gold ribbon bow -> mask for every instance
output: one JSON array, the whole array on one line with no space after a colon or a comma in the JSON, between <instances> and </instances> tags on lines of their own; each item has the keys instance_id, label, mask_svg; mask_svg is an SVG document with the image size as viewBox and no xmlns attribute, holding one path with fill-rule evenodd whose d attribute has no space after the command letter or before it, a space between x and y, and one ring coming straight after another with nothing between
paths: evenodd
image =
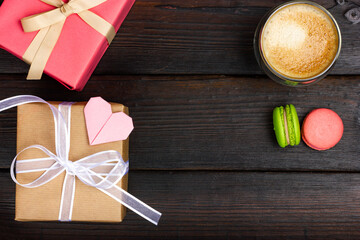
<instances>
[{"instance_id":1,"label":"gold ribbon bow","mask_svg":"<svg viewBox=\"0 0 360 240\"><path fill-rule=\"evenodd\" d=\"M69 0L68 4L60 0L40 0L43 2L56 7L55 9L42 13L23 18L21 21L24 32L31 32L40 30L35 37L27 49L23 56L23 59L26 63L31 64L27 79L30 80L36 80L41 79L41 77L47 62L52 52L61 33L62 29L67 17L73 14L78 14L86 23L105 37L110 45L116 34L114 27L108 22L88 9L92 8L108 0Z\"/></svg>"}]
</instances>

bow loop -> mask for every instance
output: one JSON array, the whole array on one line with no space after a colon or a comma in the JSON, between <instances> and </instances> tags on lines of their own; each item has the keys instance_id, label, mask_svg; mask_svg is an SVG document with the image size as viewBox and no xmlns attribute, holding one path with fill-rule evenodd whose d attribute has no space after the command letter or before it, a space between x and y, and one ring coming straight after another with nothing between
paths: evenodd
<instances>
[{"instance_id":1,"label":"bow loop","mask_svg":"<svg viewBox=\"0 0 360 240\"><path fill-rule=\"evenodd\" d=\"M20 151L15 157L12 162L10 169L11 178L12 178L14 182L21 186L29 188L32 188L39 187L49 182L55 178L59 175L66 169L61 166L63 166L62 161L61 159L46 148L44 146L38 145L34 145L27 147ZM14 173L15 165L16 162L19 155L29 149L38 149L45 153L48 156L53 160L52 165L48 168L46 170L42 175L33 181L29 183L19 183L16 178ZM22 168L17 166L17 171L22 170L20 169Z\"/></svg>"},{"instance_id":2,"label":"bow loop","mask_svg":"<svg viewBox=\"0 0 360 240\"><path fill-rule=\"evenodd\" d=\"M31 32L40 30L55 24L62 22L66 19L66 16L61 12L60 8L56 8L56 9L39 14L27 17L21 19L21 22L24 32Z\"/></svg>"},{"instance_id":3,"label":"bow loop","mask_svg":"<svg viewBox=\"0 0 360 240\"><path fill-rule=\"evenodd\" d=\"M110 150L92 154L91 155L77 161L74 164L76 171L76 176L84 183L91 186L102 189L107 189L112 187L118 183L121 179L128 171L128 162L125 162L119 152Z\"/></svg>"},{"instance_id":4,"label":"bow loop","mask_svg":"<svg viewBox=\"0 0 360 240\"><path fill-rule=\"evenodd\" d=\"M39 0L47 4L55 7L59 8L65 3L61 0Z\"/></svg>"}]
</instances>

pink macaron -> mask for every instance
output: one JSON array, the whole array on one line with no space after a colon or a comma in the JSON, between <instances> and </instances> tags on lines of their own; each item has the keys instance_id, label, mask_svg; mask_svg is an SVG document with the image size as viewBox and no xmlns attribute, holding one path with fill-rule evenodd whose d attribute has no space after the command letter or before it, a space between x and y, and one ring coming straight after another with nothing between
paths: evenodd
<instances>
[{"instance_id":1,"label":"pink macaron","mask_svg":"<svg viewBox=\"0 0 360 240\"><path fill-rule=\"evenodd\" d=\"M335 146L339 142L342 137L344 128L343 123L341 119L338 114L331 110L326 108L320 108L312 111L307 115L303 123L302 128L302 138L305 143L310 147L317 150L326 150L331 148Z\"/></svg>"}]
</instances>

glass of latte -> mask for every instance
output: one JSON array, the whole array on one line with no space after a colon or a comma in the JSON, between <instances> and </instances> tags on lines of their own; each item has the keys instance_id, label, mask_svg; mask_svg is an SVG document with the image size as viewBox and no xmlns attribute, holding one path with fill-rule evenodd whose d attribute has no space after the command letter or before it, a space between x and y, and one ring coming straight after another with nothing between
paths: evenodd
<instances>
[{"instance_id":1,"label":"glass of latte","mask_svg":"<svg viewBox=\"0 0 360 240\"><path fill-rule=\"evenodd\" d=\"M307 1L292 1L281 4L273 9L261 20L256 31L254 39L254 48L256 57L260 66L270 78L282 84L290 86L302 86L317 82L326 76L339 56L341 48L341 35L339 27L333 16L323 7L313 2Z\"/></svg>"}]
</instances>

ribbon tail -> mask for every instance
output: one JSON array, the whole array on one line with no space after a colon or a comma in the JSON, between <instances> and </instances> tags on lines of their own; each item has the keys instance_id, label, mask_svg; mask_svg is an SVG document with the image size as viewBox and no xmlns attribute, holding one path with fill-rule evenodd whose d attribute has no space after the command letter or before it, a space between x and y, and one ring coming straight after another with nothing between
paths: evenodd
<instances>
[{"instance_id":1,"label":"ribbon tail","mask_svg":"<svg viewBox=\"0 0 360 240\"><path fill-rule=\"evenodd\" d=\"M23 58L23 61L30 65L31 65L32 62L38 50L46 35L47 34L50 27L47 27L40 30L32 41L31 43L25 52L22 58Z\"/></svg>"},{"instance_id":2,"label":"ribbon tail","mask_svg":"<svg viewBox=\"0 0 360 240\"><path fill-rule=\"evenodd\" d=\"M109 45L110 45L116 34L116 32L113 26L108 22L96 14L90 11L86 10L83 11L78 13L78 14L83 20L84 21L94 29L101 34L107 39Z\"/></svg>"},{"instance_id":3,"label":"ribbon tail","mask_svg":"<svg viewBox=\"0 0 360 240\"><path fill-rule=\"evenodd\" d=\"M99 190L103 192L125 206L144 218L152 223L156 225L158 225L158 223L162 214L149 206L143 202L116 185L108 189L103 189L99 188Z\"/></svg>"},{"instance_id":4,"label":"ribbon tail","mask_svg":"<svg viewBox=\"0 0 360 240\"><path fill-rule=\"evenodd\" d=\"M41 79L42 74L45 68L46 64L57 41L61 33L65 20L48 27L49 28L40 44L39 44L41 37L44 33L40 31L41 35L38 40L35 36L33 41L36 40L35 44L31 43L27 51L28 52L35 55L32 59L30 69L27 78L29 80L36 80Z\"/></svg>"},{"instance_id":5,"label":"ribbon tail","mask_svg":"<svg viewBox=\"0 0 360 240\"><path fill-rule=\"evenodd\" d=\"M61 221L71 221L73 207L75 191L75 176L68 173L66 173L65 180L64 178L62 193L58 220Z\"/></svg>"}]
</instances>

